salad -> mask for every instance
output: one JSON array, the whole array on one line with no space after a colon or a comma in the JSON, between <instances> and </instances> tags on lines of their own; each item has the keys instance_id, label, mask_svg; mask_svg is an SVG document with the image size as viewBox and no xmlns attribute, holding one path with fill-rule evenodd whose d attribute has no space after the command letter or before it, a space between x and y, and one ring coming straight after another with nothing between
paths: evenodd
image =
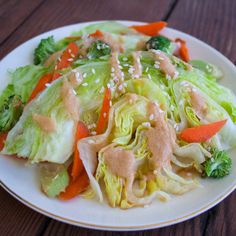
<instances>
[{"instance_id":1,"label":"salad","mask_svg":"<svg viewBox=\"0 0 236 236\"><path fill-rule=\"evenodd\" d=\"M161 30L167 25L164 21L128 27L117 22L109 21L89 25L58 41L52 36L41 40L35 49L33 63L10 72L9 84L0 94L0 152L10 158L23 158L29 163L37 166L42 192L49 197L66 201L76 197L92 198L108 203L111 207L128 208L148 205L155 200L166 201L172 196L184 194L200 186L200 178L211 178L216 180L229 174L233 163L226 151L236 146L236 97L231 91L218 83L223 77L221 70L212 64L199 60L190 60L187 45L184 39L171 39L163 35Z\"/></svg>"}]
</instances>

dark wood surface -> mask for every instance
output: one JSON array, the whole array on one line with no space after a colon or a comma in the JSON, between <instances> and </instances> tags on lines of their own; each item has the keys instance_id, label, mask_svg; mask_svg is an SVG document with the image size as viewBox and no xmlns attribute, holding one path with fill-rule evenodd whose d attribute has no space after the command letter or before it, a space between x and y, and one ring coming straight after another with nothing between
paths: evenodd
<instances>
[{"instance_id":1,"label":"dark wood surface","mask_svg":"<svg viewBox=\"0 0 236 236\"><path fill-rule=\"evenodd\" d=\"M14 48L30 38L48 30L65 25L80 22L96 20L117 19L144 21L151 21L164 20L168 21L170 27L178 29L195 36L211 45L229 58L232 62L236 63L236 48L235 44L236 40L236 0L115 0L7 0L0 0L0 58L2 58ZM185 235L236 235L236 212L235 208L236 198L236 192L233 193L221 203L212 209L192 219L182 223L160 229L135 232L111 232L90 230L73 226L53 220L34 211L24 205L13 198L4 190L0 187L0 235L81 235L85 236L96 235L104 236L119 235L129 236L136 235L144 236L165 235L176 235L180 236Z\"/></svg>"}]
</instances>

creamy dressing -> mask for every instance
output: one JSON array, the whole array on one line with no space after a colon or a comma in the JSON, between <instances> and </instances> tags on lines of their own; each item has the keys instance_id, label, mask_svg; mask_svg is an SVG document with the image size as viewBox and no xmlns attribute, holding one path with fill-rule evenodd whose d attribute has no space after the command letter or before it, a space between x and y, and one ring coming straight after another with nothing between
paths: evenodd
<instances>
[{"instance_id":1,"label":"creamy dressing","mask_svg":"<svg viewBox=\"0 0 236 236\"><path fill-rule=\"evenodd\" d=\"M105 150L103 154L104 158L104 160L110 171L115 175L125 178L129 178L135 174L135 157L132 151L130 150L124 150L124 149L120 147L115 147L111 146L106 149Z\"/></svg>"},{"instance_id":2,"label":"creamy dressing","mask_svg":"<svg viewBox=\"0 0 236 236\"><path fill-rule=\"evenodd\" d=\"M162 51L158 50L151 50L154 54L154 59L155 59L157 64L158 64L160 69L165 75L170 77L170 78L174 79L178 76L178 72L173 64L172 64L170 59Z\"/></svg>"},{"instance_id":3,"label":"creamy dressing","mask_svg":"<svg viewBox=\"0 0 236 236\"><path fill-rule=\"evenodd\" d=\"M84 36L83 35L81 42L80 41L78 45L79 51L80 56L85 57L87 54L87 52L92 43L96 41L96 39L92 37Z\"/></svg>"},{"instance_id":4,"label":"creamy dressing","mask_svg":"<svg viewBox=\"0 0 236 236\"><path fill-rule=\"evenodd\" d=\"M175 132L165 119L163 111L161 111L159 107L154 103L150 103L148 108L150 116L152 116L153 114L154 127L149 128L146 132L145 130L145 136L147 137L148 141L148 146L152 154L152 158L151 161L154 166L155 169L160 169L163 167L170 167L170 162L172 154L174 149L176 138Z\"/></svg>"},{"instance_id":5,"label":"creamy dressing","mask_svg":"<svg viewBox=\"0 0 236 236\"><path fill-rule=\"evenodd\" d=\"M132 54L133 62L133 66L134 70L133 75L134 78L139 78L142 74L142 66L140 60L140 58L141 52L133 52Z\"/></svg>"},{"instance_id":6,"label":"creamy dressing","mask_svg":"<svg viewBox=\"0 0 236 236\"><path fill-rule=\"evenodd\" d=\"M46 67L50 66L54 61L55 63L62 54L62 51L57 51L59 52L56 52L49 56L47 60L44 62L44 66Z\"/></svg>"},{"instance_id":7,"label":"creamy dressing","mask_svg":"<svg viewBox=\"0 0 236 236\"><path fill-rule=\"evenodd\" d=\"M54 132L56 129L56 122L51 118L47 116L42 115L34 113L32 115L34 121L36 121L36 122L43 131L48 132Z\"/></svg>"},{"instance_id":8,"label":"creamy dressing","mask_svg":"<svg viewBox=\"0 0 236 236\"><path fill-rule=\"evenodd\" d=\"M137 100L138 99L138 95L134 93L128 93L127 92L126 97L130 105L134 104Z\"/></svg>"},{"instance_id":9,"label":"creamy dressing","mask_svg":"<svg viewBox=\"0 0 236 236\"><path fill-rule=\"evenodd\" d=\"M192 88L190 88L189 92L190 98L191 102L190 100L192 106L196 113L199 117L199 118L203 119L206 115L207 114L207 110L208 110L204 99L201 95L201 94L198 93L196 89Z\"/></svg>"},{"instance_id":10,"label":"creamy dressing","mask_svg":"<svg viewBox=\"0 0 236 236\"><path fill-rule=\"evenodd\" d=\"M106 32L103 32L103 36L101 40L110 46L110 47L113 53L114 52L120 52L120 53L124 52L124 47L123 43L124 43L122 38L120 37L119 36L118 40L115 40L110 33Z\"/></svg>"},{"instance_id":11,"label":"creamy dressing","mask_svg":"<svg viewBox=\"0 0 236 236\"><path fill-rule=\"evenodd\" d=\"M113 80L117 87L117 89L116 89L118 94L122 94L125 93L124 78L124 74L121 69L120 63L118 58L118 54L117 52L113 52L111 55L110 61L111 69L112 80Z\"/></svg>"},{"instance_id":12,"label":"creamy dressing","mask_svg":"<svg viewBox=\"0 0 236 236\"><path fill-rule=\"evenodd\" d=\"M77 87L82 83L83 79L82 73L81 73L78 71L73 72L72 70L72 72L67 75L69 76L67 76L69 81L72 86L73 87Z\"/></svg>"},{"instance_id":13,"label":"creamy dressing","mask_svg":"<svg viewBox=\"0 0 236 236\"><path fill-rule=\"evenodd\" d=\"M63 103L66 109L71 116L75 121L77 121L79 120L80 110L80 105L78 99L75 94L75 92L70 84L67 80L64 80L61 89L61 94L63 101Z\"/></svg>"},{"instance_id":14,"label":"creamy dressing","mask_svg":"<svg viewBox=\"0 0 236 236\"><path fill-rule=\"evenodd\" d=\"M136 50L139 51L145 50L146 46L146 41L145 40L141 40L137 42L136 46Z\"/></svg>"}]
</instances>

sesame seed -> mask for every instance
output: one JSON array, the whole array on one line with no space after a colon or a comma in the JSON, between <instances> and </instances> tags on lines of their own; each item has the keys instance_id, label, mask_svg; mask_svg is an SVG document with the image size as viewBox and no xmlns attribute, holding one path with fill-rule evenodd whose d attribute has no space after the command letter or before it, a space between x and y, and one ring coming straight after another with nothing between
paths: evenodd
<instances>
[{"instance_id":1,"label":"sesame seed","mask_svg":"<svg viewBox=\"0 0 236 236\"><path fill-rule=\"evenodd\" d=\"M132 75L134 71L134 69L135 68L131 67L128 69L128 73Z\"/></svg>"},{"instance_id":2,"label":"sesame seed","mask_svg":"<svg viewBox=\"0 0 236 236\"><path fill-rule=\"evenodd\" d=\"M85 79L87 77L87 73L84 73L83 76Z\"/></svg>"},{"instance_id":3,"label":"sesame seed","mask_svg":"<svg viewBox=\"0 0 236 236\"><path fill-rule=\"evenodd\" d=\"M122 57L124 58L121 60L126 61L129 59L127 57Z\"/></svg>"},{"instance_id":4,"label":"sesame seed","mask_svg":"<svg viewBox=\"0 0 236 236\"><path fill-rule=\"evenodd\" d=\"M58 59L59 63L61 60L60 56Z\"/></svg>"},{"instance_id":5,"label":"sesame seed","mask_svg":"<svg viewBox=\"0 0 236 236\"><path fill-rule=\"evenodd\" d=\"M120 69L122 69L122 66L120 65L117 67Z\"/></svg>"},{"instance_id":6,"label":"sesame seed","mask_svg":"<svg viewBox=\"0 0 236 236\"><path fill-rule=\"evenodd\" d=\"M71 53L72 52L71 49L68 49L68 52Z\"/></svg>"},{"instance_id":7,"label":"sesame seed","mask_svg":"<svg viewBox=\"0 0 236 236\"><path fill-rule=\"evenodd\" d=\"M67 58L67 61L72 62L73 60L73 58L69 58L68 60Z\"/></svg>"},{"instance_id":8,"label":"sesame seed","mask_svg":"<svg viewBox=\"0 0 236 236\"><path fill-rule=\"evenodd\" d=\"M106 88L102 87L99 92L99 93L103 93L105 89Z\"/></svg>"},{"instance_id":9,"label":"sesame seed","mask_svg":"<svg viewBox=\"0 0 236 236\"><path fill-rule=\"evenodd\" d=\"M148 78L151 79L152 79L151 75L149 74L148 73Z\"/></svg>"},{"instance_id":10,"label":"sesame seed","mask_svg":"<svg viewBox=\"0 0 236 236\"><path fill-rule=\"evenodd\" d=\"M167 74L166 77L167 80L171 80L171 78L169 74Z\"/></svg>"},{"instance_id":11,"label":"sesame seed","mask_svg":"<svg viewBox=\"0 0 236 236\"><path fill-rule=\"evenodd\" d=\"M152 114L149 116L149 120L152 121L154 118L154 114Z\"/></svg>"},{"instance_id":12,"label":"sesame seed","mask_svg":"<svg viewBox=\"0 0 236 236\"><path fill-rule=\"evenodd\" d=\"M55 67L55 70L57 70L57 64Z\"/></svg>"},{"instance_id":13,"label":"sesame seed","mask_svg":"<svg viewBox=\"0 0 236 236\"><path fill-rule=\"evenodd\" d=\"M82 86L86 87L87 85L88 87L88 83L83 83Z\"/></svg>"},{"instance_id":14,"label":"sesame seed","mask_svg":"<svg viewBox=\"0 0 236 236\"><path fill-rule=\"evenodd\" d=\"M126 63L122 65L125 67L128 67L130 65Z\"/></svg>"},{"instance_id":15,"label":"sesame seed","mask_svg":"<svg viewBox=\"0 0 236 236\"><path fill-rule=\"evenodd\" d=\"M165 59L162 57L157 58L162 61Z\"/></svg>"},{"instance_id":16,"label":"sesame seed","mask_svg":"<svg viewBox=\"0 0 236 236\"><path fill-rule=\"evenodd\" d=\"M109 101L109 104L111 108L112 106L112 101Z\"/></svg>"},{"instance_id":17,"label":"sesame seed","mask_svg":"<svg viewBox=\"0 0 236 236\"><path fill-rule=\"evenodd\" d=\"M95 69L93 67L92 70L91 70L94 75L95 73Z\"/></svg>"},{"instance_id":18,"label":"sesame seed","mask_svg":"<svg viewBox=\"0 0 236 236\"><path fill-rule=\"evenodd\" d=\"M174 72L174 77L172 78L176 79L179 75L179 72L177 71Z\"/></svg>"},{"instance_id":19,"label":"sesame seed","mask_svg":"<svg viewBox=\"0 0 236 236\"><path fill-rule=\"evenodd\" d=\"M127 83L124 83L124 87L127 87L128 86Z\"/></svg>"},{"instance_id":20,"label":"sesame seed","mask_svg":"<svg viewBox=\"0 0 236 236\"><path fill-rule=\"evenodd\" d=\"M118 89L120 92L123 88L123 85L121 83L118 87Z\"/></svg>"},{"instance_id":21,"label":"sesame seed","mask_svg":"<svg viewBox=\"0 0 236 236\"><path fill-rule=\"evenodd\" d=\"M151 126L150 122L143 122L142 125L146 127L151 127Z\"/></svg>"},{"instance_id":22,"label":"sesame seed","mask_svg":"<svg viewBox=\"0 0 236 236\"><path fill-rule=\"evenodd\" d=\"M96 131L92 131L91 134L92 135L96 135L98 133Z\"/></svg>"},{"instance_id":23,"label":"sesame seed","mask_svg":"<svg viewBox=\"0 0 236 236\"><path fill-rule=\"evenodd\" d=\"M70 70L74 73L76 73L78 71L75 69Z\"/></svg>"},{"instance_id":24,"label":"sesame seed","mask_svg":"<svg viewBox=\"0 0 236 236\"><path fill-rule=\"evenodd\" d=\"M115 72L115 68L113 66L111 69L111 72Z\"/></svg>"},{"instance_id":25,"label":"sesame seed","mask_svg":"<svg viewBox=\"0 0 236 236\"><path fill-rule=\"evenodd\" d=\"M145 70L145 72L148 72L149 68L148 66Z\"/></svg>"},{"instance_id":26,"label":"sesame seed","mask_svg":"<svg viewBox=\"0 0 236 236\"><path fill-rule=\"evenodd\" d=\"M104 119L107 115L107 113L105 111L103 114Z\"/></svg>"},{"instance_id":27,"label":"sesame seed","mask_svg":"<svg viewBox=\"0 0 236 236\"><path fill-rule=\"evenodd\" d=\"M111 86L108 82L107 84L107 88L110 88Z\"/></svg>"},{"instance_id":28,"label":"sesame seed","mask_svg":"<svg viewBox=\"0 0 236 236\"><path fill-rule=\"evenodd\" d=\"M172 104L170 107L170 108L172 112L175 108Z\"/></svg>"},{"instance_id":29,"label":"sesame seed","mask_svg":"<svg viewBox=\"0 0 236 236\"><path fill-rule=\"evenodd\" d=\"M98 78L97 80L96 78L95 83L98 84L100 80Z\"/></svg>"},{"instance_id":30,"label":"sesame seed","mask_svg":"<svg viewBox=\"0 0 236 236\"><path fill-rule=\"evenodd\" d=\"M154 66L154 68L159 69L160 68L159 64L155 63Z\"/></svg>"},{"instance_id":31,"label":"sesame seed","mask_svg":"<svg viewBox=\"0 0 236 236\"><path fill-rule=\"evenodd\" d=\"M45 85L46 87L50 87L52 85L50 83L46 83Z\"/></svg>"},{"instance_id":32,"label":"sesame seed","mask_svg":"<svg viewBox=\"0 0 236 236\"><path fill-rule=\"evenodd\" d=\"M159 171L155 170L154 169L153 174L157 175L155 174L158 174L158 172Z\"/></svg>"},{"instance_id":33,"label":"sesame seed","mask_svg":"<svg viewBox=\"0 0 236 236\"><path fill-rule=\"evenodd\" d=\"M72 52L71 55L70 53L71 57L75 57L75 56Z\"/></svg>"},{"instance_id":34,"label":"sesame seed","mask_svg":"<svg viewBox=\"0 0 236 236\"><path fill-rule=\"evenodd\" d=\"M73 95L77 95L76 91L73 89L72 88L72 92L75 94Z\"/></svg>"}]
</instances>

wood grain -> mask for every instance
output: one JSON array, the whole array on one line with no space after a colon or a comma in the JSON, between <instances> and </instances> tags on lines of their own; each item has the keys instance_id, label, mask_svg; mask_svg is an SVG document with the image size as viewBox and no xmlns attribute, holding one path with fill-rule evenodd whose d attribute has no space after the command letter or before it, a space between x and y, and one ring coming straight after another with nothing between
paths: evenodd
<instances>
[{"instance_id":1,"label":"wood grain","mask_svg":"<svg viewBox=\"0 0 236 236\"><path fill-rule=\"evenodd\" d=\"M236 64L236 48L234 44L236 40L236 0L138 0L134 1L122 0L117 1L109 0L71 0L67 1L63 0L46 0L38 5L36 1L24 0L20 1L20 9L28 13L23 14L22 12L9 10L13 2L19 2L15 0L8 1L0 2L0 24L2 24L3 17L11 16L12 21L7 28L7 24L2 28L0 34L5 40L0 47L0 59L18 45L30 38L38 34L56 27L83 21L119 19L146 21L153 21L163 19L168 20L170 26L195 36L211 45L220 51ZM134 232L108 232L91 230L73 226L52 220L37 213L24 206L0 188L0 235L79 235L88 236L92 235L109 236L117 235L132 236L136 235L141 236L168 235L187 236L191 235L195 236L204 235L236 235L236 212L233 205L236 201L236 193L231 194L226 200L209 211L195 218L176 225L154 230ZM16 15L14 19L12 17L12 11ZM39 7L31 7L35 4Z\"/></svg>"},{"instance_id":2,"label":"wood grain","mask_svg":"<svg viewBox=\"0 0 236 236\"><path fill-rule=\"evenodd\" d=\"M148 3L143 0L130 1L124 0L115 1L105 0L100 1L94 0L53 0L48 0L41 4L38 8L24 23L8 39L1 48L0 53L0 58L1 58L17 46L30 38L48 30L69 24L87 21L102 20L121 19L126 20L153 21L162 19L167 14L173 0L149 0Z\"/></svg>"},{"instance_id":3,"label":"wood grain","mask_svg":"<svg viewBox=\"0 0 236 236\"><path fill-rule=\"evenodd\" d=\"M2 0L0 3L0 44L18 27L25 21L30 14L32 14L35 9L41 4L43 0L36 0L32 1L24 0L18 1L20 0Z\"/></svg>"},{"instance_id":4,"label":"wood grain","mask_svg":"<svg viewBox=\"0 0 236 236\"><path fill-rule=\"evenodd\" d=\"M170 26L192 35L198 38L212 46L218 50L227 57L233 62L236 63L236 48L235 44L236 38L236 1L234 0L179 0L172 14L168 20Z\"/></svg>"},{"instance_id":5,"label":"wood grain","mask_svg":"<svg viewBox=\"0 0 236 236\"><path fill-rule=\"evenodd\" d=\"M8 194L7 192L0 187L0 235L4 236L5 235L11 236L12 235L26 235L24 236L31 235L36 235L44 224L46 217L40 214L33 211L29 208L25 206L21 203Z\"/></svg>"}]
</instances>

